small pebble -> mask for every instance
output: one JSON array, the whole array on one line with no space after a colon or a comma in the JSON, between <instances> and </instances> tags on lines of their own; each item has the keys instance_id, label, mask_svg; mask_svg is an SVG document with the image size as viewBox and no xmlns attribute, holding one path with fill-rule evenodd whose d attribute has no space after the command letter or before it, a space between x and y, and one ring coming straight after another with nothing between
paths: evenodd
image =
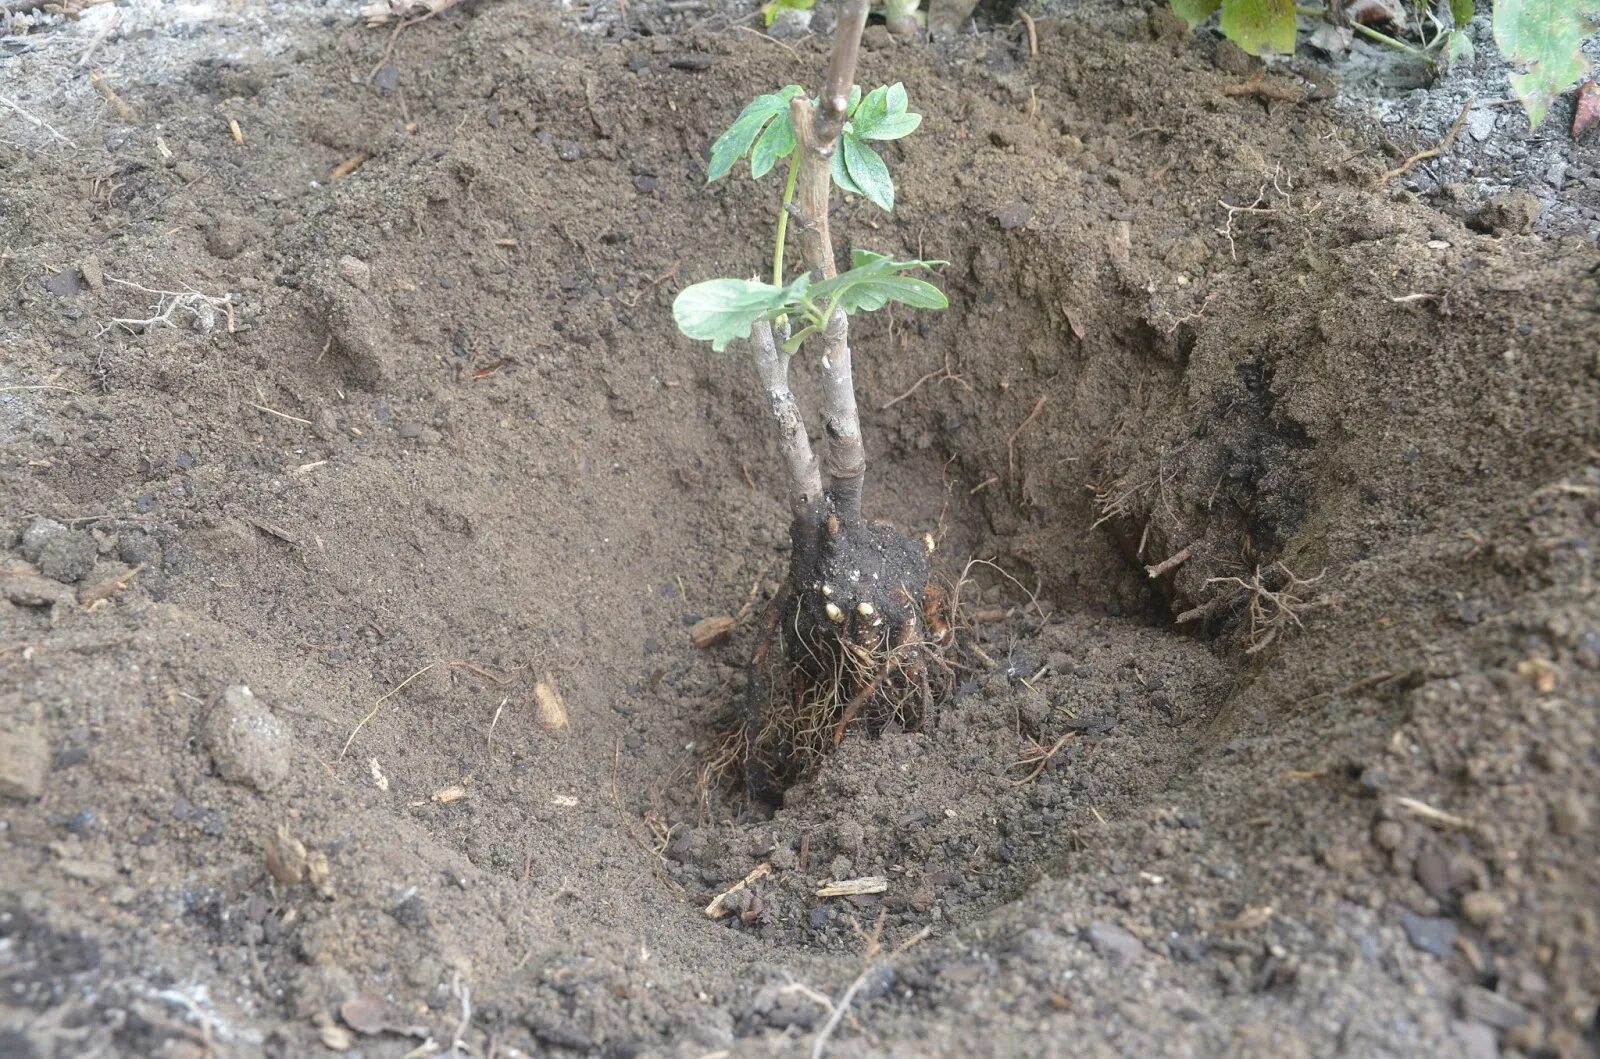
<instances>
[{"instance_id":1,"label":"small pebble","mask_svg":"<svg viewBox=\"0 0 1600 1059\"><path fill-rule=\"evenodd\" d=\"M1404 837L1404 827L1396 821L1382 821L1373 828L1373 839L1375 844L1387 851L1391 851L1399 847Z\"/></svg>"},{"instance_id":2,"label":"small pebble","mask_svg":"<svg viewBox=\"0 0 1600 1059\"><path fill-rule=\"evenodd\" d=\"M1456 923L1448 918L1423 916L1407 911L1401 917L1401 924L1412 947L1444 959L1451 953L1458 931Z\"/></svg>"},{"instance_id":3,"label":"small pebble","mask_svg":"<svg viewBox=\"0 0 1600 1059\"><path fill-rule=\"evenodd\" d=\"M1498 923L1503 917L1506 911L1506 903L1502 898L1488 891L1477 891L1464 895L1460 904L1462 914L1470 923L1481 928L1488 928Z\"/></svg>"},{"instance_id":4,"label":"small pebble","mask_svg":"<svg viewBox=\"0 0 1600 1059\"><path fill-rule=\"evenodd\" d=\"M1577 836L1587 831L1591 824L1591 813L1578 791L1569 788L1557 800L1551 811L1550 817L1552 830L1559 835L1567 837Z\"/></svg>"}]
</instances>

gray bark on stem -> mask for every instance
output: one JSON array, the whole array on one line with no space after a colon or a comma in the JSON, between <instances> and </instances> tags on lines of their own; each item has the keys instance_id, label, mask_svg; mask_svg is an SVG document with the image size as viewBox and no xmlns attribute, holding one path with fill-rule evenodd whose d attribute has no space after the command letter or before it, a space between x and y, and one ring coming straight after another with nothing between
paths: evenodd
<instances>
[{"instance_id":1,"label":"gray bark on stem","mask_svg":"<svg viewBox=\"0 0 1600 1059\"><path fill-rule=\"evenodd\" d=\"M775 336L772 326L768 321L758 321L752 335L757 371L768 400L770 410L778 426L780 450L784 459L791 511L796 520L808 520L816 517L823 494L820 471L798 403L791 390L788 375L790 357L781 348L781 342L787 339L786 328L780 328L780 334Z\"/></svg>"},{"instance_id":2,"label":"gray bark on stem","mask_svg":"<svg viewBox=\"0 0 1600 1059\"><path fill-rule=\"evenodd\" d=\"M794 204L802 256L815 281L831 278L837 271L829 226L829 206L832 183L829 163L845 121L868 7L867 0L843 0L836 31L835 48L819 106L815 107L802 95L791 102L791 113L798 143L799 159ZM822 401L825 429L825 444L822 465L830 505L844 520L852 522L859 518L866 466L854 389L847 316L836 311L824 327L825 353Z\"/></svg>"}]
</instances>

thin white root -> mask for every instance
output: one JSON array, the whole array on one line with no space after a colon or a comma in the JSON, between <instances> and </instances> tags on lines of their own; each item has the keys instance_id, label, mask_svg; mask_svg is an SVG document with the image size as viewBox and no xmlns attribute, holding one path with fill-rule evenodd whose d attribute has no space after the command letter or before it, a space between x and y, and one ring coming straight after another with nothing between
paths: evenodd
<instances>
[{"instance_id":1,"label":"thin white root","mask_svg":"<svg viewBox=\"0 0 1600 1059\"><path fill-rule=\"evenodd\" d=\"M193 320L193 327L202 333L209 333L216 329L219 310L224 317L227 333L235 333L238 329L231 293L215 296L191 289L180 291L155 289L106 275L106 282L157 296L158 300L152 308L152 315L144 318L114 318L96 336L101 337L116 327L121 327L130 334L138 334L157 326L178 327L174 315L180 310L187 312Z\"/></svg>"}]
</instances>

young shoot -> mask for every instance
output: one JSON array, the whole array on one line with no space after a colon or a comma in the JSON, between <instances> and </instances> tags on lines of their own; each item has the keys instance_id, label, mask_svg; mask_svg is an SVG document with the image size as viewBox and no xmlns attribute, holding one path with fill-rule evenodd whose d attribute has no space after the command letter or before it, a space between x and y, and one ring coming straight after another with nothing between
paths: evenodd
<instances>
[{"instance_id":1,"label":"young shoot","mask_svg":"<svg viewBox=\"0 0 1600 1059\"><path fill-rule=\"evenodd\" d=\"M752 659L744 720L722 762L737 762L751 795L769 803L855 727L880 732L887 724L918 727L954 683L954 670L944 657L950 628L941 591L931 575L931 548L862 512L868 468L853 381L850 319L896 302L913 308L944 309L948 298L920 273L945 263L857 249L840 272L830 230L830 202L835 192L860 196L886 212L895 208L896 185L878 145L907 136L922 123L900 82L864 91L854 83L868 0L841 0L830 67L821 91L813 97L796 84L753 99L711 147L708 181L722 179L747 157L753 180L783 171L783 188L775 214L770 273L763 278L715 278L690 285L673 301L674 320L684 335L723 350L736 340L749 339L754 377L766 398L786 472L791 512L789 572L782 590L770 603ZM816 447L789 381L791 357L806 343L820 344L818 410L822 428ZM802 266L791 276L785 263L792 216Z\"/></svg>"}]
</instances>

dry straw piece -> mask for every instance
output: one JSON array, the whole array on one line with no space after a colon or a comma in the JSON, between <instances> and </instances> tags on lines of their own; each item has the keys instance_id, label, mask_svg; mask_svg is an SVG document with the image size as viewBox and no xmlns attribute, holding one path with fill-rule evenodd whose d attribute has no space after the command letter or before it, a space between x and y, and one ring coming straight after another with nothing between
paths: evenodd
<instances>
[{"instance_id":1,"label":"dry straw piece","mask_svg":"<svg viewBox=\"0 0 1600 1059\"><path fill-rule=\"evenodd\" d=\"M821 897L855 896L881 893L887 890L889 883L888 878L881 876L871 876L847 880L835 881L816 890L815 895Z\"/></svg>"}]
</instances>

